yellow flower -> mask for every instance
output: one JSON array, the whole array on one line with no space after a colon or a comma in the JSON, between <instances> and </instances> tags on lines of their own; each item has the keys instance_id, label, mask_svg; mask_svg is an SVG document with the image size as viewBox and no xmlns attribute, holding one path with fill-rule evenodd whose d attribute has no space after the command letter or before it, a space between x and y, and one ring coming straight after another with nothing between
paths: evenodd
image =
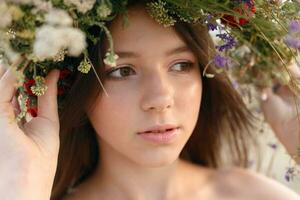
<instances>
[{"instance_id":1,"label":"yellow flower","mask_svg":"<svg viewBox=\"0 0 300 200\"><path fill-rule=\"evenodd\" d=\"M77 69L81 72L86 74L90 71L91 65L87 59L85 56L84 61L83 59Z\"/></svg>"}]
</instances>

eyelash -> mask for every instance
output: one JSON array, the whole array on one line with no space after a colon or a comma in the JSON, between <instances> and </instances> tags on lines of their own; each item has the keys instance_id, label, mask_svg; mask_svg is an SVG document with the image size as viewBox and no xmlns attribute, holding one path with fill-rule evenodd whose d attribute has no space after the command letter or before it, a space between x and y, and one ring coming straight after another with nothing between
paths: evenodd
<instances>
[{"instance_id":1,"label":"eyelash","mask_svg":"<svg viewBox=\"0 0 300 200\"><path fill-rule=\"evenodd\" d=\"M111 75L113 72L120 71L123 69L128 69L132 70L132 68L128 66L124 67L120 67L116 68L115 67L111 69L107 72L106 71L106 76L112 78L118 79L122 78L126 77L125 78L128 76L115 77ZM193 68L194 64L195 63L189 62L183 61L185 62L180 62L176 63L171 67L173 67L179 64L182 64L180 65L185 67L183 67L184 69L178 72L188 72Z\"/></svg>"}]
</instances>

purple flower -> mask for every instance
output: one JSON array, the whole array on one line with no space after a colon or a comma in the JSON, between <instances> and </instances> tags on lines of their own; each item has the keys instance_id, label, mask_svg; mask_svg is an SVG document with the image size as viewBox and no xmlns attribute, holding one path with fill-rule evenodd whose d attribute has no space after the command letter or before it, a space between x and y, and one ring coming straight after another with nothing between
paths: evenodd
<instances>
[{"instance_id":1,"label":"purple flower","mask_svg":"<svg viewBox=\"0 0 300 200\"><path fill-rule=\"evenodd\" d=\"M289 174L285 174L285 179L288 183L290 181L290 177Z\"/></svg>"},{"instance_id":2,"label":"purple flower","mask_svg":"<svg viewBox=\"0 0 300 200\"><path fill-rule=\"evenodd\" d=\"M224 34L217 34L216 36L223 40L225 43L226 44L216 46L217 49L221 52L225 50L227 50L233 48L235 45L236 47L236 42L234 38L230 35L226 33L222 33Z\"/></svg>"},{"instance_id":3,"label":"purple flower","mask_svg":"<svg viewBox=\"0 0 300 200\"><path fill-rule=\"evenodd\" d=\"M207 23L208 30L213 31L218 29L218 26L216 24L212 23Z\"/></svg>"},{"instance_id":4,"label":"purple flower","mask_svg":"<svg viewBox=\"0 0 300 200\"><path fill-rule=\"evenodd\" d=\"M206 21L206 22L208 29L208 30L213 31L218 29L217 23L216 23L214 19L213 21L213 16L212 14L208 14L205 21Z\"/></svg>"},{"instance_id":5,"label":"purple flower","mask_svg":"<svg viewBox=\"0 0 300 200\"><path fill-rule=\"evenodd\" d=\"M276 148L277 150L277 144L273 143L269 143L268 146L275 150Z\"/></svg>"},{"instance_id":6,"label":"purple flower","mask_svg":"<svg viewBox=\"0 0 300 200\"><path fill-rule=\"evenodd\" d=\"M232 87L233 85L234 89L238 90L236 89L239 89L239 84L235 79L232 83Z\"/></svg>"},{"instance_id":7,"label":"purple flower","mask_svg":"<svg viewBox=\"0 0 300 200\"><path fill-rule=\"evenodd\" d=\"M286 172L285 175L286 182L287 180L288 182L294 178L295 174L295 169L293 167L289 167Z\"/></svg>"},{"instance_id":8,"label":"purple flower","mask_svg":"<svg viewBox=\"0 0 300 200\"><path fill-rule=\"evenodd\" d=\"M288 46L297 50L300 50L300 39L298 34L300 31L300 22L295 20L291 20L289 23L289 35L288 33L284 40L284 41L286 44Z\"/></svg>"},{"instance_id":9,"label":"purple flower","mask_svg":"<svg viewBox=\"0 0 300 200\"><path fill-rule=\"evenodd\" d=\"M300 22L295 20L291 20L289 23L289 32L291 33L295 33L299 31L300 31Z\"/></svg>"},{"instance_id":10,"label":"purple flower","mask_svg":"<svg viewBox=\"0 0 300 200\"><path fill-rule=\"evenodd\" d=\"M284 42L289 46L295 49L300 50L300 40L295 37L294 37L290 35L289 35L285 38Z\"/></svg>"},{"instance_id":11,"label":"purple flower","mask_svg":"<svg viewBox=\"0 0 300 200\"><path fill-rule=\"evenodd\" d=\"M228 62L228 58L224 57L222 57L222 56L218 54L218 56L217 54L214 58L214 64L217 66L222 68L226 66Z\"/></svg>"}]
</instances>

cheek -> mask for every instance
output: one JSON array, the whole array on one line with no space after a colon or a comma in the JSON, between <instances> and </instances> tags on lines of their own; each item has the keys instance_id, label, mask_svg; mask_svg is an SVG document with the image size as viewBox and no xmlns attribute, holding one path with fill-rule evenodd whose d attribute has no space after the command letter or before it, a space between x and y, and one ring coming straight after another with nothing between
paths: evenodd
<instances>
[{"instance_id":1,"label":"cheek","mask_svg":"<svg viewBox=\"0 0 300 200\"><path fill-rule=\"evenodd\" d=\"M128 92L128 88L127 90L120 90L116 91L112 90L107 90L109 96L103 96L102 99L97 100L94 108L89 116L90 120L99 136L109 135L113 137L126 129L130 130L132 128L127 121L132 121L130 114L133 111L135 103L134 95Z\"/></svg>"},{"instance_id":2,"label":"cheek","mask_svg":"<svg viewBox=\"0 0 300 200\"><path fill-rule=\"evenodd\" d=\"M185 121L185 123L189 129L193 129L198 119L200 108L202 93L202 83L200 77L199 79L195 79L190 81L187 81L181 89L178 94L177 100L177 104L180 110L181 119Z\"/></svg>"}]
</instances>

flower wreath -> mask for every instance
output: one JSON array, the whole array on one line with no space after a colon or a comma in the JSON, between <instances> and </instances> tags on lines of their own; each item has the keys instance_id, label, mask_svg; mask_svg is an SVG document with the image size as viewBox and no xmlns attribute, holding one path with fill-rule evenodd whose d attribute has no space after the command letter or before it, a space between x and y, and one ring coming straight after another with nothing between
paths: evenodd
<instances>
[{"instance_id":1,"label":"flower wreath","mask_svg":"<svg viewBox=\"0 0 300 200\"><path fill-rule=\"evenodd\" d=\"M24 73L19 75L20 81L18 91L22 94L23 104L21 118L28 111L32 116L36 116L36 96L43 95L46 89L44 78L50 70L55 67L61 70L58 92L58 96L63 96L70 86L66 80L75 70L85 73L89 72L92 66L85 49L87 39L94 43L98 43L99 37L92 35L89 31L90 27L97 26L106 34L109 41L109 49L104 59L104 63L114 67L118 57L114 52L113 43L110 33L106 26L106 22L112 20L116 15L121 14L126 18L127 11L126 6L128 1L120 0L50 0L46 1L38 0L5 0L0 3L0 59L3 65L11 65L18 69L26 67ZM283 83L288 82L288 71L283 71L283 67L289 64L300 48L300 23L297 16L300 6L298 2L290 1L281 2L274 0L269 1L257 0L233 0L224 2L217 0L198 1L160 0L147 2L147 9L150 15L159 23L166 27L172 26L178 21L193 23L200 23L207 26L209 30L216 32L215 36L220 40L216 46L218 52L210 63L217 67L218 71L230 71L240 83L252 83L257 86L263 86L270 85L275 79ZM82 60L76 70L66 63L71 61L67 57L77 57L81 56ZM204 73L209 78L215 75ZM76 39L76 43L72 42Z\"/></svg>"},{"instance_id":2,"label":"flower wreath","mask_svg":"<svg viewBox=\"0 0 300 200\"><path fill-rule=\"evenodd\" d=\"M99 41L99 37L90 33L89 29L94 26L98 27L107 37L109 41L109 47L103 62L108 65L115 66L118 58L114 51L113 42L110 32L106 26L106 22L113 20L117 15L123 15L127 21L127 4L129 0L5 0L0 2L0 65L10 66L18 76L19 80L17 89L20 103L21 112L16 119L21 120L28 112L33 117L37 116L37 96L43 95L47 89L44 78L52 69L56 68L60 70L60 78L58 82L59 109L63 107L63 99L71 85L70 80L75 71L78 70L83 73L88 73L93 66L90 61L86 50L88 40L95 44ZM173 26L176 22L199 23L209 28L218 40L215 47L217 51L216 55L210 62L207 67L213 65L218 73L223 72L229 72L240 83L252 84L258 87L270 86L275 82L290 85L292 90L300 94L299 89L292 79L287 66L295 59L300 48L300 2L295 0L229 0L225 1L217 0L153 0L146 4L147 12L159 23L166 27ZM72 57L79 57L82 61L76 66L70 64ZM204 71L204 76L211 78L216 74L209 74ZM22 73L19 69L24 69Z\"/></svg>"}]
</instances>

